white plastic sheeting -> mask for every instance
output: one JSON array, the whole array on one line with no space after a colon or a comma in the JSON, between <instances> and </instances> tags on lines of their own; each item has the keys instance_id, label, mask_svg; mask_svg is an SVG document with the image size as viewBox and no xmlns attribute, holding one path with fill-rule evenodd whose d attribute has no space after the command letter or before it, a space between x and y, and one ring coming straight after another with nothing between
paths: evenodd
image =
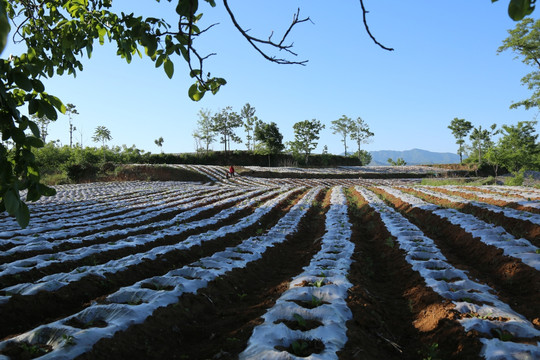
<instances>
[{"instance_id":1,"label":"white plastic sheeting","mask_svg":"<svg viewBox=\"0 0 540 360\"><path fill-rule=\"evenodd\" d=\"M540 201L528 200L525 199L521 196L516 196L500 194L486 193L480 193L476 191L468 190L461 186L455 185L445 185L440 187L440 188L463 193L473 195L479 198L498 200L508 202L514 202L522 206L540 209ZM432 185L435 191L438 187Z\"/></svg>"},{"instance_id":2,"label":"white plastic sheeting","mask_svg":"<svg viewBox=\"0 0 540 360\"><path fill-rule=\"evenodd\" d=\"M505 255L519 259L525 264L540 271L540 253L537 252L539 248L533 245L527 240L522 238L518 239L505 231L502 227L493 225L482 221L472 215L463 213L453 209L440 208L439 206L425 202L419 198L391 187L381 186L384 191L415 207L430 211L441 218L448 220L451 223L460 227L470 234L475 238L479 238L481 242L502 249Z\"/></svg>"},{"instance_id":3,"label":"white plastic sheeting","mask_svg":"<svg viewBox=\"0 0 540 360\"><path fill-rule=\"evenodd\" d=\"M512 208L503 207L466 199L456 195L450 195L440 192L433 191L433 188L427 188L424 186L415 186L412 188L427 195L433 196L455 203L469 204L496 213L502 213L506 217L525 221L529 221L534 224L540 225L540 214L517 210ZM396 188L403 188L405 187L399 186Z\"/></svg>"},{"instance_id":4,"label":"white plastic sheeting","mask_svg":"<svg viewBox=\"0 0 540 360\"><path fill-rule=\"evenodd\" d=\"M93 266L86 266L80 267L68 273L57 273L46 276L32 283L22 283L2 289L9 295L0 296L0 304L6 302L13 294L32 295L40 291L54 291L73 282L78 281L89 275L105 276L138 264L146 260L153 260L158 256L171 251L188 249L205 241L209 241L222 236L239 231L253 224L280 202L296 190L293 189L267 201L256 209L254 213L244 218L232 225L224 226L219 229L192 236L179 243L155 247L144 253L139 253L112 260L105 263ZM230 216L236 212L255 204L269 194L265 194L257 197L249 198L237 206L220 212L212 217L189 223L184 223L162 230L158 233L141 235L129 240L119 241L114 244L100 244L101 252L113 249L147 243L166 236L178 235L188 230L213 224ZM71 259L70 253L63 258L60 253L55 261L65 261ZM273 191L270 195L276 195L279 191ZM9 266L5 271L16 269ZM85 257L90 249L84 251Z\"/></svg>"},{"instance_id":5,"label":"white plastic sheeting","mask_svg":"<svg viewBox=\"0 0 540 360\"><path fill-rule=\"evenodd\" d=\"M469 279L465 272L454 267L450 264L432 240L424 235L419 229L400 214L389 207L373 193L363 188L356 188L368 202L380 215L382 220L390 233L395 237L400 247L407 253L406 260L424 279L427 285L440 295L452 301L459 312L474 314L472 318L464 318L459 321L466 331L475 330L490 337L491 330L507 331L515 337L530 338L540 337L540 332L525 317L511 309L509 305L501 301L494 295L495 291L488 286ZM540 344L532 345L507 341L500 341L496 338L480 338L484 345L480 355L489 360L503 360L540 359ZM498 317L509 319L506 321L491 320Z\"/></svg>"},{"instance_id":6,"label":"white plastic sheeting","mask_svg":"<svg viewBox=\"0 0 540 360\"><path fill-rule=\"evenodd\" d=\"M237 246L218 253L163 275L144 280L120 289L106 298L106 304L94 304L76 314L42 326L0 343L0 350L12 343L48 344L53 350L39 359L53 359L57 360L72 359L81 354L90 350L93 345L102 338L112 337L116 332L124 330L135 323L141 323L157 309L177 302L179 296L187 292L194 293L211 281L233 269L243 267L248 263L260 259L267 248L286 240L286 237L296 230L301 219L305 215L316 195L320 192L321 188L313 188L279 220L266 234L249 238ZM67 324L73 317L84 323L97 320L105 321L108 326L83 329L73 328ZM173 287L172 290L152 290L141 286L149 283ZM0 355L0 359L7 357Z\"/></svg>"},{"instance_id":7,"label":"white plastic sheeting","mask_svg":"<svg viewBox=\"0 0 540 360\"><path fill-rule=\"evenodd\" d=\"M346 200L341 187L334 187L331 196L331 205L326 217L326 232L322 239L321 249L314 257L309 265L304 268L304 272L292 280L289 290L283 293L274 306L263 316L264 322L255 328L245 351L238 358L242 360L253 359L272 359L279 360L298 358L286 351L277 350L276 346L289 347L294 341L303 340L320 340L324 345L324 350L318 354L312 354L301 359L337 359L336 352L342 348L347 340L345 322L351 318L352 314L346 304L347 290L352 286L346 277L352 261L351 257L354 250L354 244L350 241L351 235L351 225L348 219ZM316 320L322 322L321 326L308 331L292 330L278 320L294 320L295 313L307 320ZM310 301L313 296L325 302L323 305L310 309L304 308L291 300ZM303 286L303 284L314 284L318 281L325 286L318 287L314 286Z\"/></svg>"}]
</instances>

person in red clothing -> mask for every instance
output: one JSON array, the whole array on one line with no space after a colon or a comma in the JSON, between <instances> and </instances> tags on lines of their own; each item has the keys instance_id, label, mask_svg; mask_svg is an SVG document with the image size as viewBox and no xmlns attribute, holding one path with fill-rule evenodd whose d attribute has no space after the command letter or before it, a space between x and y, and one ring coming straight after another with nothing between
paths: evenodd
<instances>
[{"instance_id":1,"label":"person in red clothing","mask_svg":"<svg viewBox=\"0 0 540 360\"><path fill-rule=\"evenodd\" d=\"M235 175L235 171L233 166L231 165L228 172L226 174L227 178L229 178L229 176L234 177Z\"/></svg>"}]
</instances>

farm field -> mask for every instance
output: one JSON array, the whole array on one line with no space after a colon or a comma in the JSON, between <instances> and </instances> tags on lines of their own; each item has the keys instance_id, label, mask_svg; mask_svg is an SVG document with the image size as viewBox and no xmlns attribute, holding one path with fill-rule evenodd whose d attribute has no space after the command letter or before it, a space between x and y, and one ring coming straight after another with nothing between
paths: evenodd
<instances>
[{"instance_id":1,"label":"farm field","mask_svg":"<svg viewBox=\"0 0 540 360\"><path fill-rule=\"evenodd\" d=\"M209 183L167 182L135 182L101 183L57 186L57 195L30 205L32 217L27 229L20 229L14 220L0 214L0 359L473 359L540 359L540 189L496 186L424 186L414 179L294 178L260 178L241 176L224 180L224 168L216 166L184 166L207 175Z\"/></svg>"}]
</instances>

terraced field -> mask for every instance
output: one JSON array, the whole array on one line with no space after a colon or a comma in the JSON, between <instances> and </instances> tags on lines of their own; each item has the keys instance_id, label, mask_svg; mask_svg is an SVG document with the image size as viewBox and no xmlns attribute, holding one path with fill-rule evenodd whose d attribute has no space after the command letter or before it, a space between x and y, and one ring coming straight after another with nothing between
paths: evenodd
<instances>
[{"instance_id":1,"label":"terraced field","mask_svg":"<svg viewBox=\"0 0 540 360\"><path fill-rule=\"evenodd\" d=\"M540 190L520 187L419 186L415 180L303 179L224 178L224 169L216 166L184 166L209 176L206 184L178 182L142 182L102 183L59 186L57 195L31 205L32 217L29 227L21 231L14 220L1 215L0 228L0 359L481 359L540 359Z\"/></svg>"}]
</instances>

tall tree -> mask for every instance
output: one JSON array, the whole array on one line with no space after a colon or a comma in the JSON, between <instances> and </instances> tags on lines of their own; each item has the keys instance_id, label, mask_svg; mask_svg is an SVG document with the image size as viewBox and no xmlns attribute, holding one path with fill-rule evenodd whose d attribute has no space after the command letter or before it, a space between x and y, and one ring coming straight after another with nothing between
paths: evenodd
<instances>
[{"instance_id":1,"label":"tall tree","mask_svg":"<svg viewBox=\"0 0 540 360\"><path fill-rule=\"evenodd\" d=\"M477 127L473 128L469 138L472 142L471 146L472 146L473 150L477 152L478 158L478 163L480 164L482 163L483 155L493 144L491 137L498 133L495 130L497 124L493 124L489 129L482 129L482 126Z\"/></svg>"},{"instance_id":2,"label":"tall tree","mask_svg":"<svg viewBox=\"0 0 540 360\"><path fill-rule=\"evenodd\" d=\"M164 140L163 137L159 137L158 139L154 140L154 143L160 148L160 152L163 153L162 147L163 145Z\"/></svg>"},{"instance_id":3,"label":"tall tree","mask_svg":"<svg viewBox=\"0 0 540 360\"><path fill-rule=\"evenodd\" d=\"M210 110L206 109L201 109L198 113L197 127L193 135L200 144L204 145L207 155L210 149L210 145L215 141L215 133L213 125L213 121ZM197 145L198 148L201 145Z\"/></svg>"},{"instance_id":4,"label":"tall tree","mask_svg":"<svg viewBox=\"0 0 540 360\"><path fill-rule=\"evenodd\" d=\"M73 133L76 129L76 128L72 123L72 117L73 115L77 115L79 114L77 110L76 111L76 106L70 103L66 104L66 110L65 112L68 117L69 121L70 144L70 148L74 147L73 146L73 140L72 142Z\"/></svg>"},{"instance_id":5,"label":"tall tree","mask_svg":"<svg viewBox=\"0 0 540 360\"><path fill-rule=\"evenodd\" d=\"M535 129L537 121L523 121L514 126L503 125L501 131L502 135L498 142L497 147L501 164L510 171L515 172L523 168L528 169L533 167L535 159L540 153L540 144L537 143L538 136Z\"/></svg>"},{"instance_id":6,"label":"tall tree","mask_svg":"<svg viewBox=\"0 0 540 360\"><path fill-rule=\"evenodd\" d=\"M97 126L95 130L92 140L95 142L101 142L102 144L103 160L105 163L105 146L106 142L112 140L111 131L104 126Z\"/></svg>"},{"instance_id":7,"label":"tall tree","mask_svg":"<svg viewBox=\"0 0 540 360\"><path fill-rule=\"evenodd\" d=\"M524 76L521 80L522 85L527 86L529 90L534 90L530 98L512 104L509 108L517 108L522 106L526 109L534 107L540 107L540 19L536 20L530 18L526 18L518 23L514 29L508 31L510 36L503 41L503 45L498 48L497 52L500 53L506 50L512 50L521 61L527 65L532 66L535 70Z\"/></svg>"},{"instance_id":8,"label":"tall tree","mask_svg":"<svg viewBox=\"0 0 540 360\"><path fill-rule=\"evenodd\" d=\"M35 115L31 115L31 120L38 124L40 132L41 138L45 144L46 142L46 138L48 135L48 127L51 121L51 120L46 117L48 116L45 116L39 117Z\"/></svg>"},{"instance_id":9,"label":"tall tree","mask_svg":"<svg viewBox=\"0 0 540 360\"><path fill-rule=\"evenodd\" d=\"M352 124L350 133L351 139L355 140L358 146L358 156L360 161L362 161L361 154L361 144L369 142L371 137L373 137L374 133L370 131L368 124L359 116Z\"/></svg>"},{"instance_id":10,"label":"tall tree","mask_svg":"<svg viewBox=\"0 0 540 360\"><path fill-rule=\"evenodd\" d=\"M246 139L247 150L253 150L254 146L252 142L253 138L252 133L254 128L253 128L256 117L254 116L256 109L247 103L242 107L240 116L244 119L244 128L247 134Z\"/></svg>"},{"instance_id":11,"label":"tall tree","mask_svg":"<svg viewBox=\"0 0 540 360\"><path fill-rule=\"evenodd\" d=\"M319 120L313 119L311 121L307 120L302 121L298 122L293 125L295 140L287 143L293 153L303 153L305 156L305 163L308 164L309 160L309 156L313 150L317 147L317 141L320 137L319 136L320 131L325 128L325 125L321 124Z\"/></svg>"},{"instance_id":12,"label":"tall tree","mask_svg":"<svg viewBox=\"0 0 540 360\"><path fill-rule=\"evenodd\" d=\"M275 122L268 123L261 123L254 129L254 138L261 143L259 143L256 149L257 152L268 155L268 166L271 167L271 155L279 154L283 151L284 147L282 142L283 136L279 130Z\"/></svg>"},{"instance_id":13,"label":"tall tree","mask_svg":"<svg viewBox=\"0 0 540 360\"><path fill-rule=\"evenodd\" d=\"M241 127L243 123L241 118L236 112L232 111L232 107L228 106L217 113L212 117L212 130L216 133L220 135L220 142L224 144L225 156L228 156L228 152L230 149L230 142L240 143L241 139L234 131L235 128Z\"/></svg>"},{"instance_id":14,"label":"tall tree","mask_svg":"<svg viewBox=\"0 0 540 360\"><path fill-rule=\"evenodd\" d=\"M354 124L353 120L345 115L338 119L331 122L332 124L331 129L333 130L333 134L338 134L342 137L341 141L343 142L344 146L344 152L347 157L347 139L350 133L352 132Z\"/></svg>"},{"instance_id":15,"label":"tall tree","mask_svg":"<svg viewBox=\"0 0 540 360\"><path fill-rule=\"evenodd\" d=\"M462 157L464 150L465 139L473 127L472 124L464 119L460 119L456 117L452 120L450 125L448 127L452 132L452 133L456 139L456 144L459 145L457 154L460 156L460 164L462 164Z\"/></svg>"}]
</instances>

